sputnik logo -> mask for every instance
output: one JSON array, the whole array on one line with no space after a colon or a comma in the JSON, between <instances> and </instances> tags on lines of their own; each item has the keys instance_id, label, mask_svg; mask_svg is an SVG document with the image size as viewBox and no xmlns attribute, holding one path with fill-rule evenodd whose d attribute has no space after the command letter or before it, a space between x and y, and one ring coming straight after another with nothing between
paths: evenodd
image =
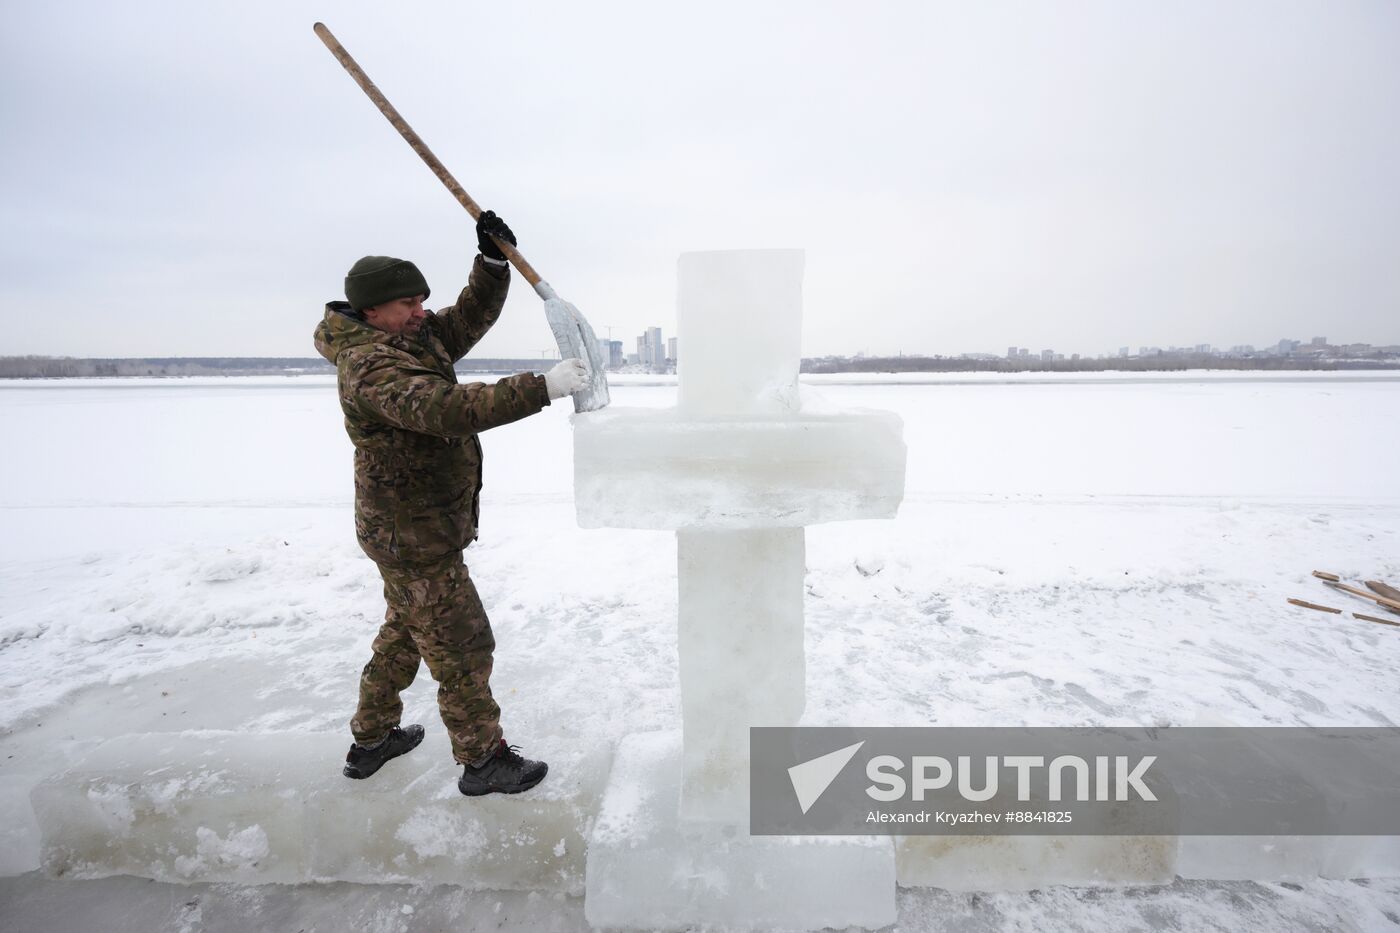
<instances>
[{"instance_id":1,"label":"sputnik logo","mask_svg":"<svg viewBox=\"0 0 1400 933\"><path fill-rule=\"evenodd\" d=\"M864 743L862 741L788 768L788 773L803 814L805 815L837 777Z\"/></svg>"}]
</instances>

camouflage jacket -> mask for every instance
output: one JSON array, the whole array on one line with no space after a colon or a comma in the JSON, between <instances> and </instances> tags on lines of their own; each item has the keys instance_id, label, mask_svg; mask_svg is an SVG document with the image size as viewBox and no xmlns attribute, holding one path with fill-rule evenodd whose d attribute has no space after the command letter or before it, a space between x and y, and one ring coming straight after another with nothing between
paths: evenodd
<instances>
[{"instance_id":1,"label":"camouflage jacket","mask_svg":"<svg viewBox=\"0 0 1400 933\"><path fill-rule=\"evenodd\" d=\"M381 564L399 565L429 562L465 548L477 535L483 454L477 433L536 413L549 404L544 377L524 372L491 384L458 384L453 367L499 318L509 283L508 271L494 272L478 257L456 304L437 313L430 312L417 337L396 336L375 328L353 314L347 301L330 301L313 337L318 352L337 366L339 396L347 432L354 446L355 523L358 541L367 555Z\"/></svg>"}]
</instances>

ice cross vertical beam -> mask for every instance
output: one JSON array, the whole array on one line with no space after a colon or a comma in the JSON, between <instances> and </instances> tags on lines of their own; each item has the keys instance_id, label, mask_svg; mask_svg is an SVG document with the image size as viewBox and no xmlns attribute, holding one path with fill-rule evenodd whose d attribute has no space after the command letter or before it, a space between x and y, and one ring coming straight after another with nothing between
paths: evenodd
<instances>
[{"instance_id":1,"label":"ice cross vertical beam","mask_svg":"<svg viewBox=\"0 0 1400 933\"><path fill-rule=\"evenodd\" d=\"M783 418L792 416L801 408L796 388L801 359L802 286L805 258L803 250L778 249L685 253L678 260L677 326L678 366L678 413L685 419Z\"/></svg>"},{"instance_id":2,"label":"ice cross vertical beam","mask_svg":"<svg viewBox=\"0 0 1400 933\"><path fill-rule=\"evenodd\" d=\"M746 823L748 814L749 727L797 725L805 704L804 618L803 614L805 537L803 528L765 528L761 529L681 529L677 531L679 594L679 667L682 708L682 768L680 811L682 819Z\"/></svg>"},{"instance_id":3,"label":"ice cross vertical beam","mask_svg":"<svg viewBox=\"0 0 1400 933\"><path fill-rule=\"evenodd\" d=\"M683 253L678 264L679 405L672 410L613 408L575 416L575 501L581 526L674 529L678 537L679 644L683 734L680 816L683 820L743 824L748 820L748 727L796 725L805 700L803 610L806 525L824 521L893 517L903 496L905 455L900 418L882 411L803 411L798 389L804 255L799 249Z\"/></svg>"},{"instance_id":4,"label":"ice cross vertical beam","mask_svg":"<svg viewBox=\"0 0 1400 933\"><path fill-rule=\"evenodd\" d=\"M798 724L805 702L804 613L805 531L800 527L721 529L683 526L677 530L680 682L682 707L682 769L680 804L682 818L730 822L742 821L748 813L749 726ZM678 259L677 342L686 355L678 364L678 412L682 418L736 420L792 417L800 408L797 383L800 355L804 253L799 250L686 253Z\"/></svg>"}]
</instances>

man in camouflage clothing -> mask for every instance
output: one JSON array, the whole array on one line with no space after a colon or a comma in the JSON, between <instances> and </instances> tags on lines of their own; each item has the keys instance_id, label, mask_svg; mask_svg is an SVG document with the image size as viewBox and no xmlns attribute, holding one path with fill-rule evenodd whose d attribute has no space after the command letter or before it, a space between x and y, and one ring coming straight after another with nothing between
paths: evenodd
<instances>
[{"instance_id":1,"label":"man in camouflage clothing","mask_svg":"<svg viewBox=\"0 0 1400 933\"><path fill-rule=\"evenodd\" d=\"M347 431L354 446L355 522L359 546L378 564L388 611L360 680L359 704L350 726L354 738L343 773L352 778L369 777L388 759L412 750L423 739L422 725L400 726L401 693L414 679L421 658L439 685L438 702L456 761L465 767L458 787L467 795L522 791L540 782L548 768L543 762L526 760L505 743L489 685L494 641L487 616L463 560L462 551L477 535L482 456L478 433L531 415L586 384L587 372L581 360L564 360L544 376L526 372L487 384L458 384L453 367L499 318L509 285L509 268L495 240L516 243L510 229L489 210L477 224L480 254L455 305L436 313L422 309L430 289L412 262L378 255L356 261L345 280L346 301L330 301L314 336L318 352L337 366L339 395Z\"/></svg>"}]
</instances>

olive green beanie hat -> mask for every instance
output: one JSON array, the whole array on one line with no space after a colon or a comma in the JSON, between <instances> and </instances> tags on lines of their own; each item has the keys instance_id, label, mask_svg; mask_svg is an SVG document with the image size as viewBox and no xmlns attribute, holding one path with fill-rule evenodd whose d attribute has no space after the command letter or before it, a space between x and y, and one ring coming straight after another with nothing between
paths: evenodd
<instances>
[{"instance_id":1,"label":"olive green beanie hat","mask_svg":"<svg viewBox=\"0 0 1400 933\"><path fill-rule=\"evenodd\" d=\"M424 276L412 262L387 256L366 256L354 263L344 281L345 295L353 310L358 311L400 298L411 297L422 294L426 300L430 293Z\"/></svg>"}]
</instances>

